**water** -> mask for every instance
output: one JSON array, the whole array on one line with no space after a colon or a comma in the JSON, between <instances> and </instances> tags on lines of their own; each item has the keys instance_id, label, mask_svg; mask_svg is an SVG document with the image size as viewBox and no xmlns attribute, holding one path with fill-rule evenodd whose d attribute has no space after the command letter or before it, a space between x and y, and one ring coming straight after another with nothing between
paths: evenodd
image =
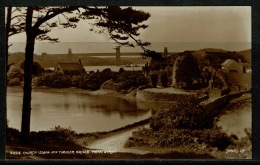
<instances>
[{"instance_id":1,"label":"water","mask_svg":"<svg viewBox=\"0 0 260 165\"><path fill-rule=\"evenodd\" d=\"M124 55L120 57L125 58L141 58L141 55L136 56L138 55ZM101 58L110 58L115 59L115 56L92 56L90 57Z\"/></svg>"},{"instance_id":2,"label":"water","mask_svg":"<svg viewBox=\"0 0 260 165\"><path fill-rule=\"evenodd\" d=\"M246 132L243 130L248 128L251 129L252 127L252 106L250 102L246 104L244 105L246 106L232 110L226 111L226 113L220 117L218 122L217 123L218 126L221 126L224 131L227 132L228 135L234 134L235 135L240 139L246 136ZM244 94L241 98L251 96L248 94Z\"/></svg>"},{"instance_id":3,"label":"water","mask_svg":"<svg viewBox=\"0 0 260 165\"><path fill-rule=\"evenodd\" d=\"M91 71L95 71L96 72L97 70L101 71L107 68L109 68L113 71L118 72L120 68L123 68L124 70L131 71L138 71L142 70L142 66L144 66L144 64L137 64L139 65L134 67L132 66L129 67L125 66L116 66L112 65L110 66L84 66L85 71L87 72Z\"/></svg>"},{"instance_id":4,"label":"water","mask_svg":"<svg viewBox=\"0 0 260 165\"><path fill-rule=\"evenodd\" d=\"M31 123L31 131L49 130L59 125L65 128L70 128L78 133L85 132L107 131L121 127L147 118L151 116L151 112L148 110L139 110L136 104L123 99L109 96L93 96L84 94L70 93L65 93L39 90L32 92L32 100ZM22 106L22 100L23 94L21 89L15 88L7 88L7 118L9 121L8 126L20 130L21 126Z\"/></svg>"},{"instance_id":5,"label":"water","mask_svg":"<svg viewBox=\"0 0 260 165\"><path fill-rule=\"evenodd\" d=\"M97 70L101 71L105 69L109 68L112 70L110 71L118 72L120 68L123 68L124 70L131 71L139 71L143 69L141 68L145 65L143 64L137 64L137 66L128 66L130 67L124 66L117 66L113 65L101 66L84 66L85 71L88 72L92 71L96 72ZM46 68L49 69L54 70L54 68Z\"/></svg>"},{"instance_id":6,"label":"water","mask_svg":"<svg viewBox=\"0 0 260 165\"><path fill-rule=\"evenodd\" d=\"M251 121L252 115L251 110L247 109L242 109L244 110L230 112L220 117L220 119L218 123L218 125L222 127L223 130L227 132L228 135L234 134L235 135L240 139L246 136L244 129L247 128L251 129L252 127L252 119Z\"/></svg>"}]
</instances>

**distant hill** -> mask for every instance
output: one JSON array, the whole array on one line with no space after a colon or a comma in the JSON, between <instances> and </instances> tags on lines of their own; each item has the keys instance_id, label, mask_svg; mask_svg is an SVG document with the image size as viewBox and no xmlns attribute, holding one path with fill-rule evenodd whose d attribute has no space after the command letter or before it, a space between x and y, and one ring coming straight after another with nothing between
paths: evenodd
<instances>
[{"instance_id":1,"label":"distant hill","mask_svg":"<svg viewBox=\"0 0 260 165\"><path fill-rule=\"evenodd\" d=\"M69 57L68 54L54 54L45 56L41 55L35 55L34 57L34 61L39 63L42 67L47 68L52 68L56 66L58 62L78 62L80 58L83 65L86 66L94 66L115 65L115 53L89 53L87 54L73 54L73 56ZM122 53L121 56L121 65L132 64L143 64L149 61L149 59L143 59L140 53ZM8 63L15 63L16 65L20 65L24 60L24 53L14 53L9 56Z\"/></svg>"},{"instance_id":2,"label":"distant hill","mask_svg":"<svg viewBox=\"0 0 260 165\"><path fill-rule=\"evenodd\" d=\"M54 54L45 56L41 55L34 55L34 61L38 62L42 67L46 68L50 68L55 67L58 62L75 62L81 59L82 64L85 66L94 66L115 65L115 53L84 53L80 54L73 54L72 58L69 57L68 54ZM192 52L198 59L201 66L210 65L217 69L221 67L221 63L228 59L233 59L237 61L242 58L241 62L246 62L251 64L251 50L246 50L237 52L233 51L227 51L222 49L207 48L198 50ZM143 59L140 53L121 53L121 65L132 64L143 64L150 61L149 57L148 59ZM14 63L20 65L24 60L24 53L21 52L17 53L12 53L9 57L8 63ZM180 53L172 53L173 57Z\"/></svg>"},{"instance_id":3,"label":"distant hill","mask_svg":"<svg viewBox=\"0 0 260 165\"><path fill-rule=\"evenodd\" d=\"M251 65L251 50L239 51L240 52L232 51L227 51L222 49L206 48L205 49L201 49L199 50L193 51L193 53L196 57L198 60L200 65L203 66L210 65L216 69L220 69L221 67L221 63L222 63L227 59L232 59L238 62L241 60L241 62L246 63L250 63Z\"/></svg>"},{"instance_id":4,"label":"distant hill","mask_svg":"<svg viewBox=\"0 0 260 165\"><path fill-rule=\"evenodd\" d=\"M251 48L250 50L246 50L238 52L239 55L242 55L245 61L251 64L252 58L252 53Z\"/></svg>"}]
</instances>

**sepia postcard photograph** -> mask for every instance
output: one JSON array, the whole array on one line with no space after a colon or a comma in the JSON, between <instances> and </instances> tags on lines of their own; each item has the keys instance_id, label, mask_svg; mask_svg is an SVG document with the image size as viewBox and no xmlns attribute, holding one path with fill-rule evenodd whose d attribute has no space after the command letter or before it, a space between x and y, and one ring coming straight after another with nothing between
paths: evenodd
<instances>
[{"instance_id":1,"label":"sepia postcard photograph","mask_svg":"<svg viewBox=\"0 0 260 165\"><path fill-rule=\"evenodd\" d=\"M252 160L252 60L251 43L252 33L251 6L41 6L17 7L5 7L6 59L6 139L5 151L6 160L113 160L137 160L182 160L204 159L211 160Z\"/></svg>"}]
</instances>

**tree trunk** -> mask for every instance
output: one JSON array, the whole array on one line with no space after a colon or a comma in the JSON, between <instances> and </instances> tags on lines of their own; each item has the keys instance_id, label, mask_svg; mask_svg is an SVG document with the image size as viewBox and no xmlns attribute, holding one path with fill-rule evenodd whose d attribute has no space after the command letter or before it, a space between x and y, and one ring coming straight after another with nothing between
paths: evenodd
<instances>
[{"instance_id":1,"label":"tree trunk","mask_svg":"<svg viewBox=\"0 0 260 165\"><path fill-rule=\"evenodd\" d=\"M8 7L7 9L7 13L6 28L6 35L5 33L6 37L5 35L6 39L5 37L6 45L6 71L7 73L9 68L8 63L8 48L9 48L8 44L9 34L11 23L12 8L13 7Z\"/></svg>"},{"instance_id":2,"label":"tree trunk","mask_svg":"<svg viewBox=\"0 0 260 165\"><path fill-rule=\"evenodd\" d=\"M25 53L24 72L24 92L23 99L22 116L21 135L21 142L26 143L30 142L30 136L29 138L30 130L30 125L31 105L31 97L32 85L31 87L32 81L32 69L33 59L34 49L35 39L35 35L32 28L32 23L33 9L32 7L28 7L27 11L26 20L26 36L27 34Z\"/></svg>"}]
</instances>

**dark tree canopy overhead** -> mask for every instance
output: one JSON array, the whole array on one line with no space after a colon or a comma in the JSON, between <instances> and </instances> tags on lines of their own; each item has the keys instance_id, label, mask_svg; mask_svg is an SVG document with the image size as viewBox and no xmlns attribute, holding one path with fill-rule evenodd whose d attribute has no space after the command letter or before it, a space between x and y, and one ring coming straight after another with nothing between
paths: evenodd
<instances>
[{"instance_id":1,"label":"dark tree canopy overhead","mask_svg":"<svg viewBox=\"0 0 260 165\"><path fill-rule=\"evenodd\" d=\"M81 20L94 20L93 28L88 30L92 31L96 27L95 31L98 33L107 34L109 35L109 37L119 44L126 46L133 46L137 45L142 47L151 44L147 42L142 42L140 39L134 38L140 35L139 30L141 29L145 29L149 26L143 23L143 22L149 19L150 14L141 10L136 10L131 7L124 8L117 6L100 7L78 6L64 6L62 7L33 7L34 14L33 15L33 29L38 40L48 40L53 42L57 42L59 38L51 38L48 34L52 29L57 28L77 28L77 23ZM14 16L12 18L12 22L10 29L9 36L11 36L18 33L25 32L25 25L27 8L23 7L15 7L12 12ZM129 41L130 38L133 42Z\"/></svg>"},{"instance_id":2,"label":"dark tree canopy overhead","mask_svg":"<svg viewBox=\"0 0 260 165\"><path fill-rule=\"evenodd\" d=\"M143 22L149 19L150 15L149 13L140 10L136 10L131 7L123 8L116 6L110 6L108 7L96 7L92 8L90 7L86 8L85 13L84 11L80 18L87 19L93 19L97 20L92 24L97 27L101 28L95 32L101 33L105 33L109 34L110 38L112 39L119 44L134 47L134 45L136 45L141 46L144 50L144 46L151 44L147 42L143 42L139 39L134 38L140 35L138 31L141 29L145 29L149 26L143 23ZM135 42L130 42L129 39L131 39Z\"/></svg>"}]
</instances>

